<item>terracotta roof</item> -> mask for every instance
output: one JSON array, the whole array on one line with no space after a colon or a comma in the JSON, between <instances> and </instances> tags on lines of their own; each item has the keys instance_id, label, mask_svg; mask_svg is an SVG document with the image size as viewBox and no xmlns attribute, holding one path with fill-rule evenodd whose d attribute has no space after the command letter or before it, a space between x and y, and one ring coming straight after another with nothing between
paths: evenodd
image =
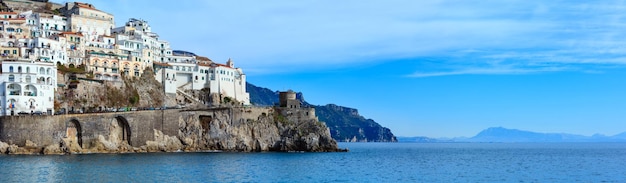
<instances>
[{"instance_id":1,"label":"terracotta roof","mask_svg":"<svg viewBox=\"0 0 626 183\"><path fill-rule=\"evenodd\" d=\"M212 64L202 63L198 63L199 66L203 66L210 67L211 65Z\"/></svg>"},{"instance_id":2,"label":"terracotta roof","mask_svg":"<svg viewBox=\"0 0 626 183\"><path fill-rule=\"evenodd\" d=\"M205 61L213 61L207 57L201 56L196 56L197 61L198 60Z\"/></svg>"},{"instance_id":3,"label":"terracotta roof","mask_svg":"<svg viewBox=\"0 0 626 183\"><path fill-rule=\"evenodd\" d=\"M12 15L16 15L19 13L15 12L0 12L0 14L5 15L11 14Z\"/></svg>"},{"instance_id":4,"label":"terracotta roof","mask_svg":"<svg viewBox=\"0 0 626 183\"><path fill-rule=\"evenodd\" d=\"M92 5L87 3L75 2L76 5L81 8L85 8L89 9L98 10Z\"/></svg>"},{"instance_id":5,"label":"terracotta roof","mask_svg":"<svg viewBox=\"0 0 626 183\"><path fill-rule=\"evenodd\" d=\"M170 64L166 63L157 62L153 62L153 64L161 66L172 66Z\"/></svg>"},{"instance_id":6,"label":"terracotta roof","mask_svg":"<svg viewBox=\"0 0 626 183\"><path fill-rule=\"evenodd\" d=\"M79 8L83 8L97 11L105 13L109 14L111 14L97 9L91 4L87 3L75 2L75 6L76 4Z\"/></svg>"},{"instance_id":7,"label":"terracotta roof","mask_svg":"<svg viewBox=\"0 0 626 183\"><path fill-rule=\"evenodd\" d=\"M224 67L231 68L230 66L223 64L215 64L218 66Z\"/></svg>"}]
</instances>

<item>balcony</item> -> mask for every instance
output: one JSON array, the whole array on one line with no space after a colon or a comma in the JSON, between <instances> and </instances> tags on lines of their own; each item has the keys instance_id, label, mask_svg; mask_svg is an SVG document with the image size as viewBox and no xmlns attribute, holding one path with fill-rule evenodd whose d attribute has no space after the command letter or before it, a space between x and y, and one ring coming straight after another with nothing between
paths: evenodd
<instances>
[{"instance_id":1,"label":"balcony","mask_svg":"<svg viewBox=\"0 0 626 183\"><path fill-rule=\"evenodd\" d=\"M28 91L23 93L24 95L22 96L37 96L35 92L30 92Z\"/></svg>"}]
</instances>

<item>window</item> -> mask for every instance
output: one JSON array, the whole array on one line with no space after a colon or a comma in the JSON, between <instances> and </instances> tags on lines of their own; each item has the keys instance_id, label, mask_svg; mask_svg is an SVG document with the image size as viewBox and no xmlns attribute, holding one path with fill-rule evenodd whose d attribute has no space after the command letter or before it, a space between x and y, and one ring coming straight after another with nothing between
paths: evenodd
<instances>
[{"instance_id":1,"label":"window","mask_svg":"<svg viewBox=\"0 0 626 183\"><path fill-rule=\"evenodd\" d=\"M13 66L10 66L9 68L9 72L13 72Z\"/></svg>"},{"instance_id":2,"label":"window","mask_svg":"<svg viewBox=\"0 0 626 183\"><path fill-rule=\"evenodd\" d=\"M9 82L15 82L15 76L13 75L9 75Z\"/></svg>"},{"instance_id":3,"label":"window","mask_svg":"<svg viewBox=\"0 0 626 183\"><path fill-rule=\"evenodd\" d=\"M20 66L18 66L18 73L22 73L22 67Z\"/></svg>"}]
</instances>

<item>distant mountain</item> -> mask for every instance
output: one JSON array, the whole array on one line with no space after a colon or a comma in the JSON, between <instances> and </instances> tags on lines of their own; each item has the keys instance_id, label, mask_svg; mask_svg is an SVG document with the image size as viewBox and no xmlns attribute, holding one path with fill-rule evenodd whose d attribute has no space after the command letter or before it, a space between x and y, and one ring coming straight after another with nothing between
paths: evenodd
<instances>
[{"instance_id":1,"label":"distant mountain","mask_svg":"<svg viewBox=\"0 0 626 183\"><path fill-rule=\"evenodd\" d=\"M398 142L409 142L426 143L431 143L448 142L453 142L450 140L446 140L431 138L422 136L419 136L415 137L397 137Z\"/></svg>"},{"instance_id":2,"label":"distant mountain","mask_svg":"<svg viewBox=\"0 0 626 183\"><path fill-rule=\"evenodd\" d=\"M581 135L577 135L560 133L539 133L535 132L525 131L514 129L508 129L500 127L492 127L494 128L489 128L482 131L475 136L471 138L467 139L467 141L474 142L566 142L587 141L591 140L591 137L586 137Z\"/></svg>"},{"instance_id":3,"label":"distant mountain","mask_svg":"<svg viewBox=\"0 0 626 183\"><path fill-rule=\"evenodd\" d=\"M606 136L597 134L592 136L587 136L571 134L561 133L540 133L528 131L519 130L515 129L510 129L499 127L493 127L484 130L479 133L475 136L465 140L469 142L626 142L626 133L619 134L614 136Z\"/></svg>"},{"instance_id":4,"label":"distant mountain","mask_svg":"<svg viewBox=\"0 0 626 183\"><path fill-rule=\"evenodd\" d=\"M469 138L461 137L449 139L436 139L425 137L398 137L399 142L626 142L626 132L612 136L608 136L597 134L590 136L562 133L542 133L513 129L509 129L501 127L492 127L482 131L473 137Z\"/></svg>"},{"instance_id":5,"label":"distant mountain","mask_svg":"<svg viewBox=\"0 0 626 183\"><path fill-rule=\"evenodd\" d=\"M298 92L296 98L301 101L303 106L315 107L316 113L320 121L325 122L330 129L331 135L335 140L342 142L397 142L396 138L390 130L390 129L383 127L372 119L367 119L360 115L356 109L331 104L325 105L312 105L305 101L302 93ZM271 106L279 102L278 100L279 92L265 88L256 86L250 83L246 83L247 90L250 94L250 102L254 105Z\"/></svg>"}]
</instances>

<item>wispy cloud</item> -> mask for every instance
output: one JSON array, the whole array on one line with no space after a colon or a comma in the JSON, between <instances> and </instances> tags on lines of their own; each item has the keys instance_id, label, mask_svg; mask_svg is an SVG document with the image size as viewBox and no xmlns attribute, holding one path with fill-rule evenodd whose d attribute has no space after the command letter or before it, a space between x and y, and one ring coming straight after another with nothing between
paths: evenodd
<instances>
[{"instance_id":1,"label":"wispy cloud","mask_svg":"<svg viewBox=\"0 0 626 183\"><path fill-rule=\"evenodd\" d=\"M543 67L539 68L467 68L460 70L449 71L429 72L417 72L406 76L408 77L421 78L428 77L448 76L457 75L505 75L526 74L541 73L552 72L567 71L571 71L571 68L561 67Z\"/></svg>"},{"instance_id":2,"label":"wispy cloud","mask_svg":"<svg viewBox=\"0 0 626 183\"><path fill-rule=\"evenodd\" d=\"M358 0L335 1L327 0L282 1L274 0L261 2L252 0L208 2L198 0L170 4L166 8L161 4L143 0L131 1L116 0L94 3L116 15L116 22L120 24L130 17L146 18L162 38L171 42L174 48L192 51L219 61L233 58L240 66L262 70L288 66L294 70L304 70L314 68L323 68L333 65L349 66L366 62L384 62L396 59L435 57L451 59L446 62L462 66L464 59L474 62L512 61L525 65L550 63L559 68L567 67L571 64L605 64L626 65L626 50L626 4L622 1L606 1L599 3L590 3L578 1L476 0L461 1L433 0L416 1L408 0L392 0L388 1ZM475 67L469 65L446 72L416 72L415 76L429 76L463 74L487 74L557 72L547 69L518 67L514 68L504 68ZM145 11L137 11L132 8L116 8L120 1L128 7L142 7ZM423 70L444 70L449 68L423 68Z\"/></svg>"}]
</instances>

